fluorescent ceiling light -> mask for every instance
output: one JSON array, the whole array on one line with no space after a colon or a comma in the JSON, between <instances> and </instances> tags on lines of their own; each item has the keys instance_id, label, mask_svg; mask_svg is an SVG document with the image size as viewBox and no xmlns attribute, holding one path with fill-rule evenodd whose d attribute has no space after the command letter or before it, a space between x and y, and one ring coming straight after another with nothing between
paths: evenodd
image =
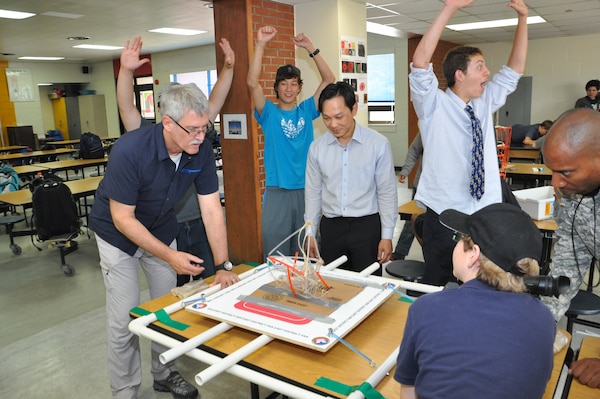
<instances>
[{"instance_id":1,"label":"fluorescent ceiling light","mask_svg":"<svg viewBox=\"0 0 600 399\"><path fill-rule=\"evenodd\" d=\"M38 83L37 86L51 86L54 84L50 83Z\"/></svg>"},{"instance_id":2,"label":"fluorescent ceiling light","mask_svg":"<svg viewBox=\"0 0 600 399\"><path fill-rule=\"evenodd\" d=\"M83 44L79 44L81 45L76 45L72 47L75 48L90 49L99 50L116 50L123 49L123 46L113 46L101 45Z\"/></svg>"},{"instance_id":3,"label":"fluorescent ceiling light","mask_svg":"<svg viewBox=\"0 0 600 399\"><path fill-rule=\"evenodd\" d=\"M78 14L74 14L58 12L46 12L41 14L41 15L48 16L64 18L73 19L77 19L83 16L83 15Z\"/></svg>"},{"instance_id":4,"label":"fluorescent ceiling light","mask_svg":"<svg viewBox=\"0 0 600 399\"><path fill-rule=\"evenodd\" d=\"M51 61L62 60L66 57L47 57L29 56L25 56L21 57L18 57L18 59L27 60L34 60Z\"/></svg>"},{"instance_id":5,"label":"fluorescent ceiling light","mask_svg":"<svg viewBox=\"0 0 600 399\"><path fill-rule=\"evenodd\" d=\"M402 38L406 38L409 36L404 32L393 27L376 23L367 20L366 26L367 32L385 36Z\"/></svg>"},{"instance_id":6,"label":"fluorescent ceiling light","mask_svg":"<svg viewBox=\"0 0 600 399\"><path fill-rule=\"evenodd\" d=\"M207 33L207 31L195 30L182 29L174 28L165 28L167 27L163 28L149 30L149 32L158 33L189 36Z\"/></svg>"},{"instance_id":7,"label":"fluorescent ceiling light","mask_svg":"<svg viewBox=\"0 0 600 399\"><path fill-rule=\"evenodd\" d=\"M518 18L511 18L513 19L508 19L489 21L470 23L459 24L451 25L447 25L446 28L456 31L473 30L479 29L494 28L510 26L516 26L518 22ZM543 23L547 22L540 16L527 17L527 24L532 24Z\"/></svg>"},{"instance_id":8,"label":"fluorescent ceiling light","mask_svg":"<svg viewBox=\"0 0 600 399\"><path fill-rule=\"evenodd\" d=\"M0 18L17 19L25 19L37 15L33 13L15 11L5 10L0 9Z\"/></svg>"}]
</instances>

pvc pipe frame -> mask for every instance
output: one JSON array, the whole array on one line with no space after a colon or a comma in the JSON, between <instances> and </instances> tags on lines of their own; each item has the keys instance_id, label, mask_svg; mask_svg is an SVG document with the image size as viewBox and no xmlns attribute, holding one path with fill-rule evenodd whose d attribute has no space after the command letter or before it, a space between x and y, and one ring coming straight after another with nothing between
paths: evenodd
<instances>
[{"instance_id":1,"label":"pvc pipe frame","mask_svg":"<svg viewBox=\"0 0 600 399\"><path fill-rule=\"evenodd\" d=\"M389 372L396 362L400 347L398 346L386 359L365 381L373 387L377 386L381 381ZM352 392L346 399L364 399L365 397L363 393L359 390Z\"/></svg>"},{"instance_id":2,"label":"pvc pipe frame","mask_svg":"<svg viewBox=\"0 0 600 399\"><path fill-rule=\"evenodd\" d=\"M219 334L228 331L232 326L226 323L222 323L183 343L151 329L147 326L158 319L154 313L134 319L129 325L130 332L149 339L171 349L160 355L161 362L168 362L184 354L199 361L212 365L196 375L196 382L201 385L218 374L226 370L231 374L243 379L291 397L301 397L305 399L316 399L331 398L330 396L318 394L297 386L266 375L237 364L245 357L269 343L273 338L266 335L262 335L243 347L224 358L216 356L195 347ZM393 366L398 352L398 347L367 380L374 388ZM220 285L216 285L202 292L163 308L168 315L185 308L185 303L198 298L209 295L220 290ZM441 291L444 287L439 287L403 281L398 281L397 286L402 288L425 292ZM358 274L364 277L371 274L381 266L376 262ZM333 270L348 259L342 256L326 266ZM239 275L240 280L253 274L255 270L249 270ZM355 391L353 398L365 398L360 391Z\"/></svg>"}]
</instances>

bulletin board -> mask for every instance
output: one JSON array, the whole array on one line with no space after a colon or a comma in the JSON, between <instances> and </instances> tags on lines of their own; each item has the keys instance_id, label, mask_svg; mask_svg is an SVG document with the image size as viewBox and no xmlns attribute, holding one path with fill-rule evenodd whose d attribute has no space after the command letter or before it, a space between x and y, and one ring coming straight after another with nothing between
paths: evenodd
<instances>
[{"instance_id":1,"label":"bulletin board","mask_svg":"<svg viewBox=\"0 0 600 399\"><path fill-rule=\"evenodd\" d=\"M31 72L29 69L19 68L6 68L5 72L7 80L7 84L9 92L10 102L19 102L34 101L34 93Z\"/></svg>"},{"instance_id":2,"label":"bulletin board","mask_svg":"<svg viewBox=\"0 0 600 399\"><path fill-rule=\"evenodd\" d=\"M348 37L341 37L340 42L341 75L343 81L351 85L354 89L358 97L358 103L360 108L366 108L368 104L367 85L367 43L366 39L360 39Z\"/></svg>"}]
</instances>

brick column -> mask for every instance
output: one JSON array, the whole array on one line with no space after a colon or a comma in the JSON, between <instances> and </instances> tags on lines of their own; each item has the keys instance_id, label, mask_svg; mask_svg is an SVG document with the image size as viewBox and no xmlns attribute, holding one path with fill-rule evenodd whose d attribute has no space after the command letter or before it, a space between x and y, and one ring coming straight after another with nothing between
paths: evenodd
<instances>
[{"instance_id":1,"label":"brick column","mask_svg":"<svg viewBox=\"0 0 600 399\"><path fill-rule=\"evenodd\" d=\"M224 37L229 40L236 55L236 60L233 83L227 100L222 110L221 121L224 114L246 114L248 140L222 139L224 189L229 251L231 259L234 263L246 261L262 262L261 217L262 201L265 185L264 156L264 138L262 132L253 115L254 107L246 85L248 66L253 53L255 33L259 26L274 25L279 33L266 50L264 56L265 64L261 76L261 83L269 100L275 100L275 95L272 87L278 65L295 62L295 49L291 39L294 34L294 11L292 6L264 0L214 0L215 43ZM222 52L217 51L217 66L221 67L223 60Z\"/></svg>"}]
</instances>

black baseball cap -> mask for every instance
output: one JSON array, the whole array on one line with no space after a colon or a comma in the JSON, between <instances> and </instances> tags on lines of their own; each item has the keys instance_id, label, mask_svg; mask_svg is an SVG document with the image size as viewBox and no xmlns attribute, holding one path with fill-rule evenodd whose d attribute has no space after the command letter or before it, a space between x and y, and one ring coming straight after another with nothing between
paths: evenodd
<instances>
[{"instance_id":1,"label":"black baseball cap","mask_svg":"<svg viewBox=\"0 0 600 399\"><path fill-rule=\"evenodd\" d=\"M518 275L523 275L516 267L516 263L523 258L533 258L539 262L542 249L542 241L541 234L529 215L516 206L508 203L498 203L489 205L470 215L454 210L443 211L439 218L441 224L460 233L471 237L474 243L478 245L484 255L505 271Z\"/></svg>"},{"instance_id":2,"label":"black baseball cap","mask_svg":"<svg viewBox=\"0 0 600 399\"><path fill-rule=\"evenodd\" d=\"M278 82L282 80L289 79L296 77L300 83L301 79L301 74L300 69L293 65L289 64L288 64L278 68L276 75L275 81Z\"/></svg>"}]
</instances>

